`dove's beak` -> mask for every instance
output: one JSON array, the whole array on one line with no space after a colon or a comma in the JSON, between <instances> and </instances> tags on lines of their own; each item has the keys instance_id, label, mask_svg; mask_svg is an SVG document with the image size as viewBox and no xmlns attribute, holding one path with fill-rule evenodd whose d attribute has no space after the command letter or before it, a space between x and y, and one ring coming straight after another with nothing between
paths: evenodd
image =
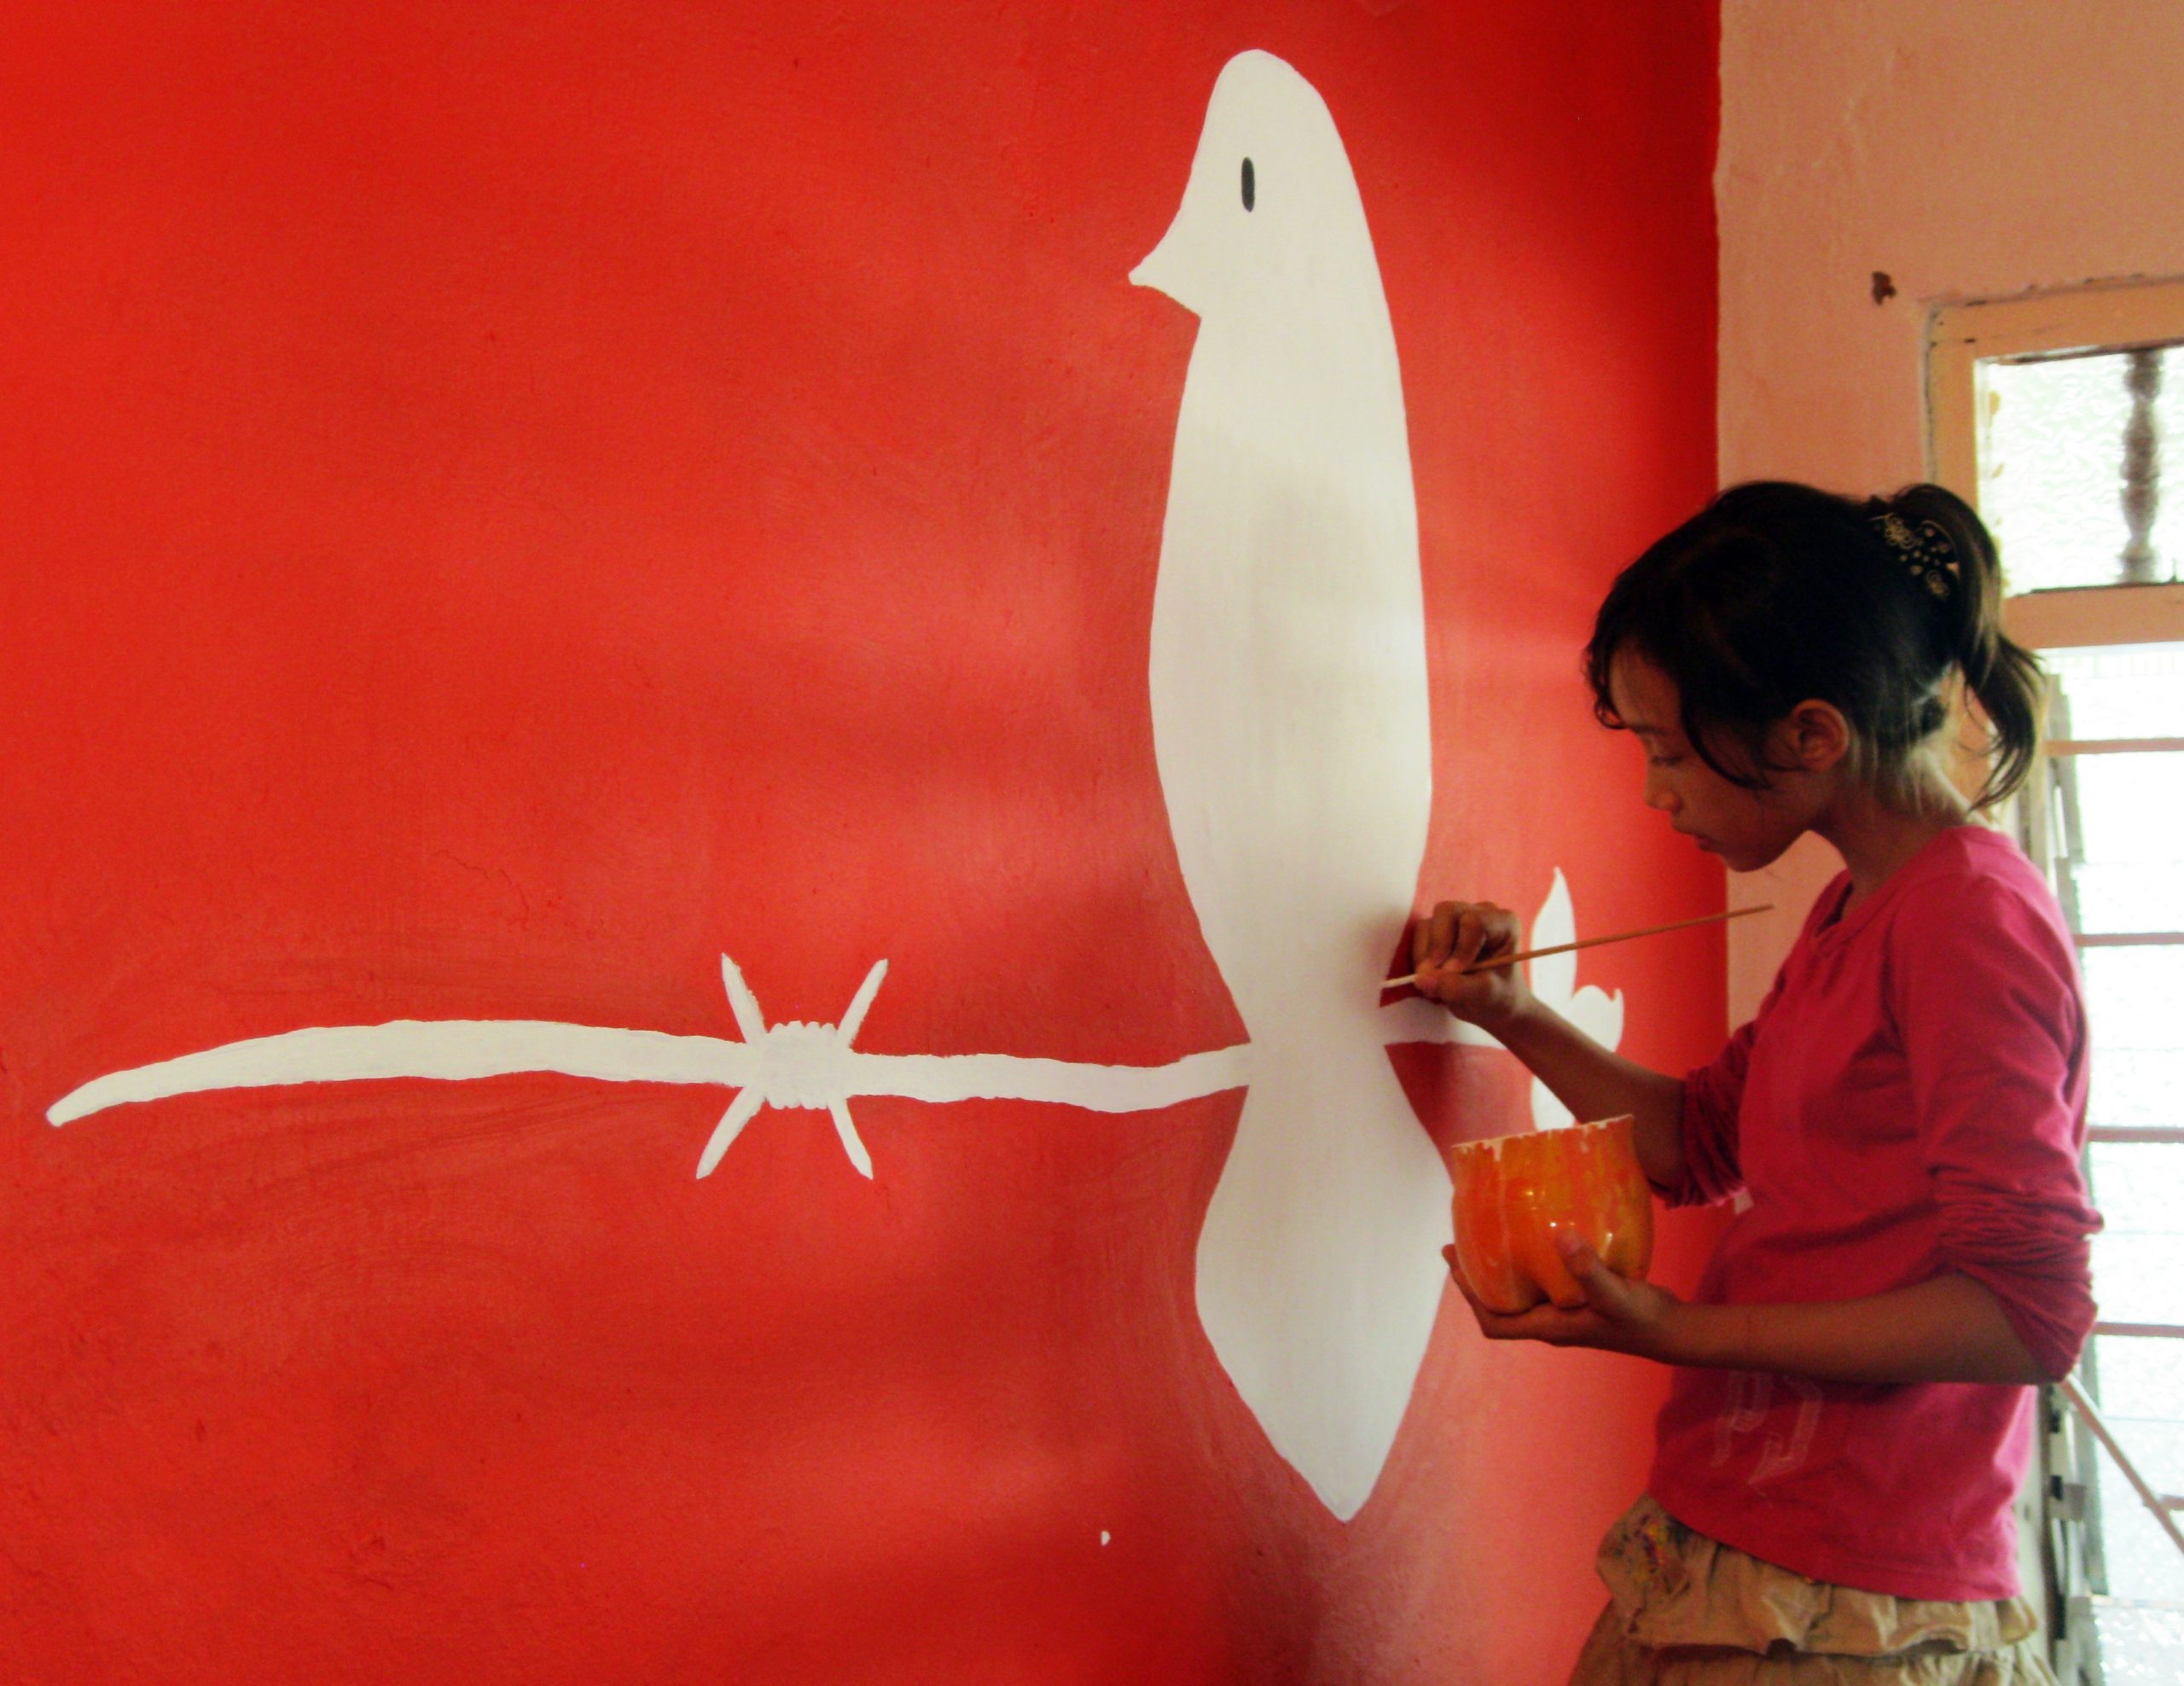
<instances>
[{"instance_id":1,"label":"dove's beak","mask_svg":"<svg viewBox=\"0 0 2184 1686\"><path fill-rule=\"evenodd\" d=\"M1129 278L1133 284L1159 291L1189 308L1188 304L1178 290L1182 266L1178 261L1176 248L1179 243L1178 225L1172 225L1154 248L1130 272Z\"/></svg>"},{"instance_id":2,"label":"dove's beak","mask_svg":"<svg viewBox=\"0 0 2184 1686\"><path fill-rule=\"evenodd\" d=\"M1160 280L1161 272L1159 264L1161 247L1157 247L1129 272L1129 280L1135 285L1166 292Z\"/></svg>"}]
</instances>

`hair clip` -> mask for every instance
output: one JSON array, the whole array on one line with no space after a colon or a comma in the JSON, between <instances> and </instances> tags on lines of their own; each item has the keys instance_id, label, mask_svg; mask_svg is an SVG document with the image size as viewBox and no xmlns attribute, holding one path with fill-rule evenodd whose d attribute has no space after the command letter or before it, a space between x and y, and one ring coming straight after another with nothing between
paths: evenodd
<instances>
[{"instance_id":1,"label":"hair clip","mask_svg":"<svg viewBox=\"0 0 2184 1686\"><path fill-rule=\"evenodd\" d=\"M1915 580L1937 599L1948 599L1955 591L1959 569L1958 551L1952 538L1933 520L1921 520L1914 526L1891 511L1870 517L1871 525L1902 561Z\"/></svg>"}]
</instances>

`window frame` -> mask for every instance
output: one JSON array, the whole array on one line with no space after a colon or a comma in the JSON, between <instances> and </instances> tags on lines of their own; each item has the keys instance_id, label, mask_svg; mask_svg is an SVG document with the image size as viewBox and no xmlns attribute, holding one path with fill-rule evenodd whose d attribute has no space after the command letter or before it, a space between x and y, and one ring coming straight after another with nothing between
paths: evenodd
<instances>
[{"instance_id":1,"label":"window frame","mask_svg":"<svg viewBox=\"0 0 2184 1686\"><path fill-rule=\"evenodd\" d=\"M2103 282L2000 299L1941 301L1929 311L1924 352L1926 456L1930 477L1977 508L1994 404L1984 372L1990 362L2075 354L2114 354L2146 346L2184 346L2184 278ZM2033 1480L2020 1507L2021 1520L2037 1526L2048 1580L2048 1632L2059 1677L2068 1683L2098 1677L2099 1663L2080 1636L2094 1623L2087 1578L2102 1575L2094 1434L2113 1449L2114 1443L2074 1380L2042 1391ZM2034 650L2184 642L2184 581L2045 590L2005 596L2003 623L2012 638ZM2040 760L2120 749L2126 746L2078 741L2043 745ZM2174 1335L2174 1326L2125 1326L2103 1322L2095 1332ZM2184 1153L2173 1131L2145 1132ZM2151 1492L2125 1462L2123 1468L2145 1499ZM2046 814L2027 814L2031 830L2043 831ZM2177 748L2174 742L2148 741L2142 747ZM2140 1132L2103 1131L2103 1140Z\"/></svg>"},{"instance_id":2,"label":"window frame","mask_svg":"<svg viewBox=\"0 0 2184 1686\"><path fill-rule=\"evenodd\" d=\"M1931 478L1978 508L1979 465L1992 409L1981 365L1988 360L2082 353L2113 353L2143 346L2184 345L2184 277L2163 281L2108 282L2002 299L1943 302L1930 311L1926 339L1926 448ZM2106 644L2184 642L2184 582L2039 590L2007 598L2004 621L2012 638L2031 648L2071 648Z\"/></svg>"}]
</instances>

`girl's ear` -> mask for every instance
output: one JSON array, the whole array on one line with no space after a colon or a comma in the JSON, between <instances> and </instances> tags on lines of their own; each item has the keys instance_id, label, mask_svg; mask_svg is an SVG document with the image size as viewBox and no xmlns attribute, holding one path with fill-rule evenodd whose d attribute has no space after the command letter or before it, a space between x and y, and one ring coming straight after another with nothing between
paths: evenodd
<instances>
[{"instance_id":1,"label":"girl's ear","mask_svg":"<svg viewBox=\"0 0 2184 1686\"><path fill-rule=\"evenodd\" d=\"M1832 770L1850 758L1854 736L1846 718L1834 704L1815 699L1799 703L1788 712L1778 728L1780 750L1789 765L1802 771L1818 773Z\"/></svg>"}]
</instances>

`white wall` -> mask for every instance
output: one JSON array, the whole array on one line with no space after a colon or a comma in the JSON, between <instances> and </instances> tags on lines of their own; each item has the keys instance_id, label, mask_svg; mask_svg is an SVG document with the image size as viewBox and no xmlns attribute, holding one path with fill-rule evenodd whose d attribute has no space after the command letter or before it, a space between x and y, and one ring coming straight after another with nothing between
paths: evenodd
<instances>
[{"instance_id":1,"label":"white wall","mask_svg":"<svg viewBox=\"0 0 2184 1686\"><path fill-rule=\"evenodd\" d=\"M1723 0L1722 130L1716 184L1720 237L1720 473L1725 483L1763 475L1802 479L1850 493L1883 490L1925 475L1921 344L1931 305L2113 277L2184 274L2184 6L2175 0ZM1730 1022L1741 1022L1756 1006L1819 885L1838 864L1825 846L1809 843L1769 873L1731 879L1732 905L1771 900L1778 911L1730 927ZM1896 295L1875 304L1875 270L1891 276Z\"/></svg>"}]
</instances>

